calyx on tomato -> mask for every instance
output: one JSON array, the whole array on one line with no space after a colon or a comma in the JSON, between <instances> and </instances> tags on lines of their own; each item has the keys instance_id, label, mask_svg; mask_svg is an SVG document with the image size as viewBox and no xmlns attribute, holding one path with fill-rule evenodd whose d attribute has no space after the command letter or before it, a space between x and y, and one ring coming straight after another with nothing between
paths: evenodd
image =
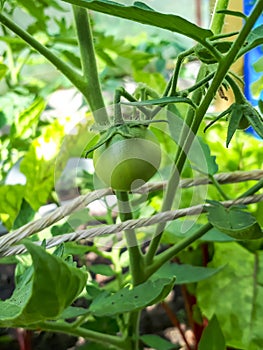
<instances>
[{"instance_id":1,"label":"calyx on tomato","mask_svg":"<svg viewBox=\"0 0 263 350\"><path fill-rule=\"evenodd\" d=\"M111 128L103 135L97 145L90 151L94 150L93 156L93 160L96 176L102 181L104 185L110 187L115 190L124 191L129 191L138 187L149 180L157 171L160 165L161 159L161 151L160 146L156 137L145 125L135 124L122 124L124 125L115 126Z\"/></svg>"}]
</instances>

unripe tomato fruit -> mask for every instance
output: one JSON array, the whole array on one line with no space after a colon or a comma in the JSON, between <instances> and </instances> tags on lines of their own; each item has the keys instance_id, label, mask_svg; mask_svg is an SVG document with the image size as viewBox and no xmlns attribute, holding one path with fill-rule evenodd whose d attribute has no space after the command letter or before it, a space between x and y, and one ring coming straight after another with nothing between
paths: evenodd
<instances>
[{"instance_id":1,"label":"unripe tomato fruit","mask_svg":"<svg viewBox=\"0 0 263 350\"><path fill-rule=\"evenodd\" d=\"M245 116L242 116L242 117L239 123L238 128L238 129L243 130L247 129L249 126L250 125L248 120L247 120Z\"/></svg>"},{"instance_id":2,"label":"unripe tomato fruit","mask_svg":"<svg viewBox=\"0 0 263 350\"><path fill-rule=\"evenodd\" d=\"M111 139L106 142L94 151L93 157L93 161L96 175L105 185L115 190L124 191L129 191L141 185L149 180L156 172L160 166L161 158L161 150L157 139L153 133L144 126L129 127L129 137L124 135L117 134L113 135Z\"/></svg>"}]
</instances>

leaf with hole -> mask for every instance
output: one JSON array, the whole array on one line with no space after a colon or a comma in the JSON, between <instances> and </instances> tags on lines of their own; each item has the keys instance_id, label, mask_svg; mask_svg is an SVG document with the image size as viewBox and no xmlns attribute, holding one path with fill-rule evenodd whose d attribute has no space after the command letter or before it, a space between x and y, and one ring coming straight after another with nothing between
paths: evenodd
<instances>
[{"instance_id":1,"label":"leaf with hole","mask_svg":"<svg viewBox=\"0 0 263 350\"><path fill-rule=\"evenodd\" d=\"M173 277L171 278L162 278L154 280L150 280L135 287L131 289L128 287L124 288L113 294L111 294L105 291L101 293L95 298L90 306L89 310L93 315L101 317L106 316L110 316L132 311L142 309L147 306L154 304L164 299L169 293L174 285L175 278Z\"/></svg>"}]
</instances>

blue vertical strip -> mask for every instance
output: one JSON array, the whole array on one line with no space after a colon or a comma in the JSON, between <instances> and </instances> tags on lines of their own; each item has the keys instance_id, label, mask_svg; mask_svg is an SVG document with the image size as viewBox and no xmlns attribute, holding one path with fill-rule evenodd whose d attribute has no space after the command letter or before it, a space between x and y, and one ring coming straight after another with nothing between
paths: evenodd
<instances>
[{"instance_id":1,"label":"blue vertical strip","mask_svg":"<svg viewBox=\"0 0 263 350\"><path fill-rule=\"evenodd\" d=\"M257 106L259 99L263 100L263 90L261 94L258 99L254 98L251 92L251 87L250 87L253 82L258 80L262 74L254 70L253 65L256 61L263 56L263 46L259 46L248 52L244 57L244 91L246 98L250 101L253 106ZM249 15L256 1L257 0L243 0L243 5L245 15ZM259 25L263 24L263 13L256 22L255 27L259 26ZM247 132L252 133L254 136L259 137L254 131L252 127L248 127Z\"/></svg>"}]
</instances>

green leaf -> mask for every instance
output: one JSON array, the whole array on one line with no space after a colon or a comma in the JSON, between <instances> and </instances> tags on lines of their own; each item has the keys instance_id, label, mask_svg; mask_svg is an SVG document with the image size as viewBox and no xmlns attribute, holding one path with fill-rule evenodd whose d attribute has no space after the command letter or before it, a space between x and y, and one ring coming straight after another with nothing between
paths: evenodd
<instances>
[{"instance_id":1,"label":"green leaf","mask_svg":"<svg viewBox=\"0 0 263 350\"><path fill-rule=\"evenodd\" d=\"M217 13L221 14L232 15L230 16L240 17L246 20L247 18L247 16L242 12L230 10L218 10Z\"/></svg>"},{"instance_id":2,"label":"green leaf","mask_svg":"<svg viewBox=\"0 0 263 350\"><path fill-rule=\"evenodd\" d=\"M263 113L263 100L259 99L258 104L258 105L260 111L262 115Z\"/></svg>"},{"instance_id":3,"label":"green leaf","mask_svg":"<svg viewBox=\"0 0 263 350\"><path fill-rule=\"evenodd\" d=\"M216 157L211 155L211 152L209 146L200 138L198 138L202 152L206 162L206 167L204 167L203 163L204 159L197 157L193 157L191 164L199 171L208 175L212 176L218 172L218 166L216 162Z\"/></svg>"},{"instance_id":4,"label":"green leaf","mask_svg":"<svg viewBox=\"0 0 263 350\"><path fill-rule=\"evenodd\" d=\"M96 274L100 274L106 276L114 276L115 274L115 273L109 265L103 264L94 264L96 265L91 265L89 268L90 271Z\"/></svg>"},{"instance_id":5,"label":"green leaf","mask_svg":"<svg viewBox=\"0 0 263 350\"><path fill-rule=\"evenodd\" d=\"M149 305L154 304L163 299L168 295L172 288L174 284L174 278L162 278L162 279L153 280L155 281L150 280L131 289L128 287L124 288L113 294L110 294L106 292L101 293L95 298L90 306L89 310L93 315L102 317L103 316L110 316L141 309Z\"/></svg>"},{"instance_id":6,"label":"green leaf","mask_svg":"<svg viewBox=\"0 0 263 350\"><path fill-rule=\"evenodd\" d=\"M263 114L263 100L258 100L258 107L259 109L261 114Z\"/></svg>"},{"instance_id":7,"label":"green leaf","mask_svg":"<svg viewBox=\"0 0 263 350\"><path fill-rule=\"evenodd\" d=\"M164 89L165 89L166 83L164 76L158 72L150 72L150 73L143 70L134 69L133 74L134 80L139 83L143 83L149 86L154 90L155 90L161 94Z\"/></svg>"},{"instance_id":8,"label":"green leaf","mask_svg":"<svg viewBox=\"0 0 263 350\"><path fill-rule=\"evenodd\" d=\"M44 111L46 104L43 98L37 98L31 105L18 115L11 130L11 137L14 138L20 138L26 139L35 134L35 130L41 114Z\"/></svg>"},{"instance_id":9,"label":"green leaf","mask_svg":"<svg viewBox=\"0 0 263 350\"><path fill-rule=\"evenodd\" d=\"M208 64L212 64L217 63L218 59L211 53L211 51L202 45L201 44L197 44L194 51L196 56L200 60L204 63ZM211 43L215 49L223 54L227 53L230 49L232 44L232 42L226 41L217 41L219 42L215 42Z\"/></svg>"},{"instance_id":10,"label":"green leaf","mask_svg":"<svg viewBox=\"0 0 263 350\"><path fill-rule=\"evenodd\" d=\"M75 307L69 306L60 314L59 318L62 319L70 319L87 314L88 312L88 310L84 308L79 307Z\"/></svg>"},{"instance_id":11,"label":"green leaf","mask_svg":"<svg viewBox=\"0 0 263 350\"><path fill-rule=\"evenodd\" d=\"M154 9L153 9L146 4L142 2L136 1L135 1L133 5L134 6L144 9L154 11Z\"/></svg>"},{"instance_id":12,"label":"green leaf","mask_svg":"<svg viewBox=\"0 0 263 350\"><path fill-rule=\"evenodd\" d=\"M213 34L210 30L204 29L192 23L181 17L175 15L156 12L146 5L140 2L138 6L127 6L113 1L103 0L64 0L65 2L96 11L134 21L145 24L154 26L172 31L186 36L206 45L205 39L212 36Z\"/></svg>"},{"instance_id":13,"label":"green leaf","mask_svg":"<svg viewBox=\"0 0 263 350\"><path fill-rule=\"evenodd\" d=\"M22 0L17 0L20 6L26 9L27 12L36 19L39 26L39 30L43 30L43 32L46 28L46 22L47 16L46 16L44 11L46 6L45 5L38 2L36 2L33 0L27 0L26 2Z\"/></svg>"},{"instance_id":14,"label":"green leaf","mask_svg":"<svg viewBox=\"0 0 263 350\"><path fill-rule=\"evenodd\" d=\"M26 200L34 210L38 210L40 206L46 203L51 191L54 186L54 178L55 160L59 152L62 139L64 135L64 127L59 124L57 120L55 122L44 129L42 135L32 141L29 150L20 164L20 169L25 175L27 179L26 184L25 198Z\"/></svg>"},{"instance_id":15,"label":"green leaf","mask_svg":"<svg viewBox=\"0 0 263 350\"><path fill-rule=\"evenodd\" d=\"M6 74L8 70L8 68L5 64L1 63L0 64L0 80L3 79Z\"/></svg>"},{"instance_id":16,"label":"green leaf","mask_svg":"<svg viewBox=\"0 0 263 350\"><path fill-rule=\"evenodd\" d=\"M245 43L245 44L240 51L238 55L238 57L242 56L243 55L247 52L258 46L263 44L263 24L262 24L252 30L249 34Z\"/></svg>"},{"instance_id":17,"label":"green leaf","mask_svg":"<svg viewBox=\"0 0 263 350\"><path fill-rule=\"evenodd\" d=\"M150 335L144 335L139 338L148 346L156 350L170 350L175 349L175 344L170 343L169 341L157 335L148 334Z\"/></svg>"},{"instance_id":18,"label":"green leaf","mask_svg":"<svg viewBox=\"0 0 263 350\"><path fill-rule=\"evenodd\" d=\"M227 346L237 349L252 350L260 350L263 342L262 324L263 322L263 307L262 303L263 293L263 252L259 251L252 253L237 243L234 242L230 243L216 243L214 249L214 255L209 267L218 267L227 262L227 266L216 275L205 281L198 283L197 294L198 305L205 316L210 320L215 313L219 322L224 335Z\"/></svg>"},{"instance_id":19,"label":"green leaf","mask_svg":"<svg viewBox=\"0 0 263 350\"><path fill-rule=\"evenodd\" d=\"M168 224L166 228L162 237L162 242L168 244L174 244L178 243L179 239L182 238L188 237L192 235L199 229L203 226L202 225L190 220L175 220ZM201 241L212 242L226 242L233 241L233 238L221 232L215 228L211 228L205 235L200 238Z\"/></svg>"},{"instance_id":20,"label":"green leaf","mask_svg":"<svg viewBox=\"0 0 263 350\"><path fill-rule=\"evenodd\" d=\"M224 336L220 327L220 325L215 315L214 314L212 318L209 322L208 325L204 330L202 334L202 336L198 345L198 350L225 350L226 348L225 340Z\"/></svg>"},{"instance_id":21,"label":"green leaf","mask_svg":"<svg viewBox=\"0 0 263 350\"><path fill-rule=\"evenodd\" d=\"M3 223L6 227L7 229L11 229L16 218L20 210L22 203L23 198L25 191L25 187L21 185L3 185L1 186L0 187L0 196L1 200L0 203L0 218Z\"/></svg>"},{"instance_id":22,"label":"green leaf","mask_svg":"<svg viewBox=\"0 0 263 350\"><path fill-rule=\"evenodd\" d=\"M235 104L233 104L232 107L230 115L227 133L226 146L227 148L234 134L239 127L240 122L243 116L243 105Z\"/></svg>"},{"instance_id":23,"label":"green leaf","mask_svg":"<svg viewBox=\"0 0 263 350\"><path fill-rule=\"evenodd\" d=\"M220 202L210 201L210 205L206 207L208 214L208 219L211 224L219 230L223 232L236 239L243 240L256 239L263 238L263 235L261 229L254 216L248 212L246 212L235 207L225 208Z\"/></svg>"},{"instance_id":24,"label":"green leaf","mask_svg":"<svg viewBox=\"0 0 263 350\"><path fill-rule=\"evenodd\" d=\"M12 228L14 230L28 223L33 220L34 216L35 216L35 212L28 203L24 200L23 199L20 211L14 222L14 224Z\"/></svg>"},{"instance_id":25,"label":"green leaf","mask_svg":"<svg viewBox=\"0 0 263 350\"><path fill-rule=\"evenodd\" d=\"M164 106L171 103L186 103L190 105L194 108L196 108L195 104L193 103L191 99L183 97L164 97L162 98L149 100L134 102L122 102L122 104L129 105L138 106L157 105L162 105Z\"/></svg>"},{"instance_id":26,"label":"green leaf","mask_svg":"<svg viewBox=\"0 0 263 350\"><path fill-rule=\"evenodd\" d=\"M129 62L127 60L131 61L131 63L135 70L143 69L148 62L155 56L149 53L137 50L134 46L129 44L124 40L112 35L105 35L105 33L95 33L95 48L97 55L99 55L102 60L104 60L107 65L111 67L118 67L119 70L122 62L117 60L121 58L126 58L126 65L129 66ZM129 70L129 67L122 67L122 69L128 70ZM109 70L107 66L107 71Z\"/></svg>"},{"instance_id":27,"label":"green leaf","mask_svg":"<svg viewBox=\"0 0 263 350\"><path fill-rule=\"evenodd\" d=\"M198 282L205 279L209 278L217 273L224 267L222 266L216 269L212 268L203 267L184 264L168 263L161 267L153 276L155 279L156 277L161 278L167 277L165 278L176 276L175 284L178 285Z\"/></svg>"},{"instance_id":28,"label":"green leaf","mask_svg":"<svg viewBox=\"0 0 263 350\"><path fill-rule=\"evenodd\" d=\"M263 119L256 109L251 106L247 105L245 111L244 110L244 115L250 124L254 129L258 135L262 138L263 138Z\"/></svg>"},{"instance_id":29,"label":"green leaf","mask_svg":"<svg viewBox=\"0 0 263 350\"><path fill-rule=\"evenodd\" d=\"M42 248L28 241L25 245L32 258L34 271L32 279L26 278L21 279L14 292L11 298L4 301L0 301L1 314L0 315L0 325L4 327L15 327L20 325L24 326L36 322L46 320L55 319L60 316L65 309L76 299L85 286L87 278L86 272L68 264L60 258L48 253Z\"/></svg>"}]
</instances>

